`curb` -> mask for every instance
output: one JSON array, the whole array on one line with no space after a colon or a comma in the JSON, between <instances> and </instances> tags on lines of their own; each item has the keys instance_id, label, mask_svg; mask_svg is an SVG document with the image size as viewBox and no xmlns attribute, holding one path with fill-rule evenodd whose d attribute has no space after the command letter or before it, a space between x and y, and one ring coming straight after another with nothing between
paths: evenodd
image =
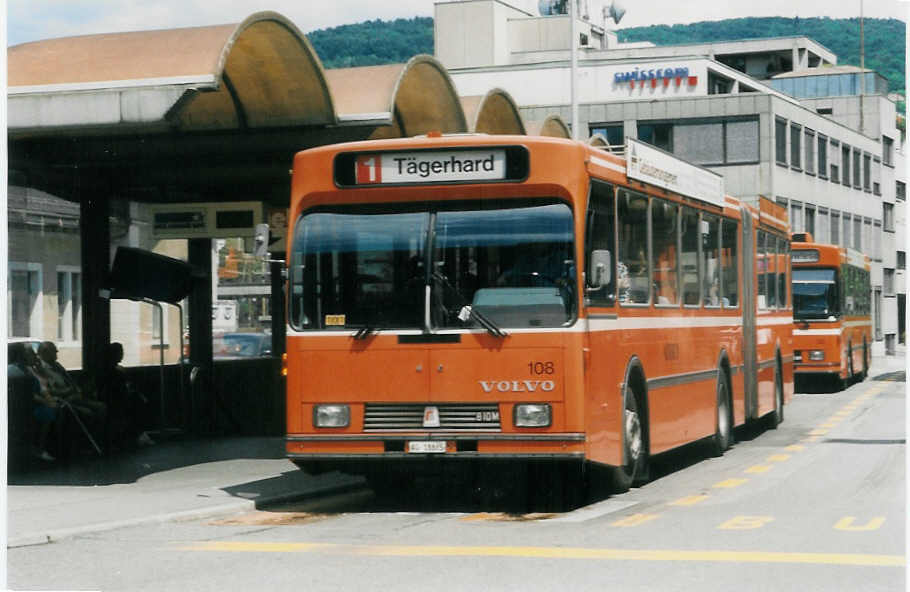
<instances>
[{"instance_id":1,"label":"curb","mask_svg":"<svg viewBox=\"0 0 910 592\"><path fill-rule=\"evenodd\" d=\"M49 544L79 535L109 531L128 527L162 523L183 520L195 520L215 517L255 510L267 505L286 503L305 500L316 497L343 493L362 488L364 483L346 483L338 485L332 485L298 493L282 493L255 499L238 499L229 503L190 510L184 510L161 513L149 516L104 522L68 528L51 530L44 533L33 533L7 538L7 549Z\"/></svg>"}]
</instances>

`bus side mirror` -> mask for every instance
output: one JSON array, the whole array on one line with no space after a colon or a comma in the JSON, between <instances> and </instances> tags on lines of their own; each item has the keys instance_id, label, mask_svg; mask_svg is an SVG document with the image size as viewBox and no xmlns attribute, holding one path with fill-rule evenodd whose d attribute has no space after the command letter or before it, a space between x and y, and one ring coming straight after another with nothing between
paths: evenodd
<instances>
[{"instance_id":1,"label":"bus side mirror","mask_svg":"<svg viewBox=\"0 0 910 592\"><path fill-rule=\"evenodd\" d=\"M612 279L612 269L611 254L609 250L594 250L591 254L590 262L591 266L590 275L590 287L593 289L599 289L604 287L611 283Z\"/></svg>"},{"instance_id":2,"label":"bus side mirror","mask_svg":"<svg viewBox=\"0 0 910 592\"><path fill-rule=\"evenodd\" d=\"M267 223L261 223L256 225L254 239L254 256L258 258L268 258L268 253L269 240L270 234L269 227Z\"/></svg>"}]
</instances>

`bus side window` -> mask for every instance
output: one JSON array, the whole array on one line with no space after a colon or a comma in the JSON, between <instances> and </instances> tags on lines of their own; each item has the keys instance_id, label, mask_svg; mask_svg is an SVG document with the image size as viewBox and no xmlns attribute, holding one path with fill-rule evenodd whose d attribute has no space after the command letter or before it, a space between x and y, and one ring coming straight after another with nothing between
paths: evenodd
<instances>
[{"instance_id":1,"label":"bus side window","mask_svg":"<svg viewBox=\"0 0 910 592\"><path fill-rule=\"evenodd\" d=\"M720 240L719 231L719 221L717 217L709 215L703 215L701 227L702 237L702 254L703 262L702 267L703 288L702 297L705 306L720 306L720 284L719 251Z\"/></svg>"},{"instance_id":2,"label":"bus side window","mask_svg":"<svg viewBox=\"0 0 910 592\"><path fill-rule=\"evenodd\" d=\"M618 217L619 229L617 277L618 281L618 301L624 304L647 304L650 300L650 277L647 252L648 253L647 231L648 225L648 197L625 190L620 190L618 200Z\"/></svg>"},{"instance_id":3,"label":"bus side window","mask_svg":"<svg viewBox=\"0 0 910 592\"><path fill-rule=\"evenodd\" d=\"M739 276L737 243L738 231L738 226L736 222L731 220L724 220L722 224L722 250L721 254L722 260L721 266L722 270L722 301L724 306L734 308L738 306L738 280Z\"/></svg>"},{"instance_id":4,"label":"bus side window","mask_svg":"<svg viewBox=\"0 0 910 592\"><path fill-rule=\"evenodd\" d=\"M699 275L699 257L698 253L699 241L699 216L696 210L684 206L682 215L681 242L681 260L680 264L682 279L682 286L683 304L689 306L698 306L700 301L699 288L700 284Z\"/></svg>"},{"instance_id":5,"label":"bus side window","mask_svg":"<svg viewBox=\"0 0 910 592\"><path fill-rule=\"evenodd\" d=\"M615 229L614 190L612 186L592 179L588 215L586 250L586 296L588 304L594 306L614 306L616 297L615 248ZM591 256L597 252L597 257Z\"/></svg>"},{"instance_id":6,"label":"bus side window","mask_svg":"<svg viewBox=\"0 0 910 592\"><path fill-rule=\"evenodd\" d=\"M653 273L652 282L655 293L655 302L660 305L678 305L677 242L678 216L679 206L661 200L653 199L651 209L653 265Z\"/></svg>"}]
</instances>

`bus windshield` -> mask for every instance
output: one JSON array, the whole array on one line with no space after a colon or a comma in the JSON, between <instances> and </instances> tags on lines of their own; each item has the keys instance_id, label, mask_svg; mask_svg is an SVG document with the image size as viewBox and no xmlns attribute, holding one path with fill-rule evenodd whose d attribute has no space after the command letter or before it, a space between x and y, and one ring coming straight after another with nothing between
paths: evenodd
<instances>
[{"instance_id":1,"label":"bus windshield","mask_svg":"<svg viewBox=\"0 0 910 592\"><path fill-rule=\"evenodd\" d=\"M829 269L793 269L792 289L794 310L793 315L795 319L821 319L834 318L840 314L838 299L835 270Z\"/></svg>"},{"instance_id":2,"label":"bus windshield","mask_svg":"<svg viewBox=\"0 0 910 592\"><path fill-rule=\"evenodd\" d=\"M574 232L571 209L565 204L552 201L510 201L415 205L383 205L382 209L353 206L304 214L295 227L290 268L290 323L296 330L439 329L477 327L479 319L487 319L497 327L514 328L563 325L572 319L575 312Z\"/></svg>"}]
</instances>

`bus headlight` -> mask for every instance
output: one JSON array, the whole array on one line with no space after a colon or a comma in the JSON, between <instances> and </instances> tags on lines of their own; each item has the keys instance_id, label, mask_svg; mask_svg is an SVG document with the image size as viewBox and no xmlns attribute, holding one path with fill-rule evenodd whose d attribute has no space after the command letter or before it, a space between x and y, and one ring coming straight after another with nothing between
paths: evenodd
<instances>
[{"instance_id":1,"label":"bus headlight","mask_svg":"<svg viewBox=\"0 0 910 592\"><path fill-rule=\"evenodd\" d=\"M347 427L350 422L350 409L348 405L340 404L333 404L329 405L316 405L314 408L314 415L313 420L316 427L334 428Z\"/></svg>"},{"instance_id":2,"label":"bus headlight","mask_svg":"<svg viewBox=\"0 0 910 592\"><path fill-rule=\"evenodd\" d=\"M520 404L515 406L514 411L514 423L515 427L547 427L551 425L552 415L551 406L548 404Z\"/></svg>"},{"instance_id":3,"label":"bus headlight","mask_svg":"<svg viewBox=\"0 0 910 592\"><path fill-rule=\"evenodd\" d=\"M811 350L809 354L809 359L812 361L823 361L825 358L825 354L824 350Z\"/></svg>"},{"instance_id":4,"label":"bus headlight","mask_svg":"<svg viewBox=\"0 0 910 592\"><path fill-rule=\"evenodd\" d=\"M795 350L794 353L794 361L797 362L802 362L802 352L799 350Z\"/></svg>"}]
</instances>

